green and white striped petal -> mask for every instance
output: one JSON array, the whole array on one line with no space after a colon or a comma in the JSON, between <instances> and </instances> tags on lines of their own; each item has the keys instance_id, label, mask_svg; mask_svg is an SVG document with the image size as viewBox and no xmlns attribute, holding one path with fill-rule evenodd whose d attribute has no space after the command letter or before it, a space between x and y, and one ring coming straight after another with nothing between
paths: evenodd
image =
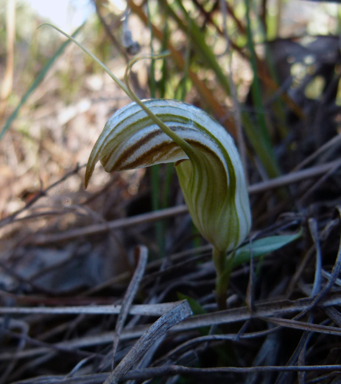
<instances>
[{"instance_id":1,"label":"green and white striped petal","mask_svg":"<svg viewBox=\"0 0 341 384\"><path fill-rule=\"evenodd\" d=\"M194 223L202 235L219 251L226 251L234 249L244 240L251 227L251 215L246 183L240 158L232 139L225 129L203 111L193 106L173 100L152 100L143 101L145 106L165 124L166 128L154 122L138 104L132 103L117 111L107 122L91 153L86 170L85 185L87 185L96 164L100 160L106 172L119 171L150 166L156 164L174 162L186 203ZM166 132L167 126L171 131Z\"/></svg>"}]
</instances>

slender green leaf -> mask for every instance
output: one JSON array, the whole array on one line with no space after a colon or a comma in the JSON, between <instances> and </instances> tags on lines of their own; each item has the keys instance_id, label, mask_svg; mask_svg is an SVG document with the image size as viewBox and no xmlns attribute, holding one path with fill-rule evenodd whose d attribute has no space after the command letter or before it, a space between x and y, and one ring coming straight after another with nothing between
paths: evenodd
<instances>
[{"instance_id":1,"label":"slender green leaf","mask_svg":"<svg viewBox=\"0 0 341 384\"><path fill-rule=\"evenodd\" d=\"M158 82L159 98L163 99L164 97L165 99L167 83L169 80L169 76L167 64L166 60L166 56L162 61L161 73L162 75L160 81ZM163 38L161 44L161 52L164 52L168 50L167 44L169 39L169 35L168 18L167 9L163 16L164 18Z\"/></svg>"},{"instance_id":2,"label":"slender green leaf","mask_svg":"<svg viewBox=\"0 0 341 384\"><path fill-rule=\"evenodd\" d=\"M255 151L262 163L267 173L271 178L275 177L279 175L279 170L276 162L274 159L273 150L269 151L267 146L265 142L261 138L256 128L255 130L255 125L251 118L249 114L243 111L242 115L244 128L247 135Z\"/></svg>"},{"instance_id":3,"label":"slender green leaf","mask_svg":"<svg viewBox=\"0 0 341 384\"><path fill-rule=\"evenodd\" d=\"M228 80L217 60L215 55L211 49L206 42L205 34L202 32L196 22L190 16L180 0L176 0L176 3L182 12L184 16L188 23L187 26L167 2L166 0L160 0L160 4L166 8L169 14L177 24L180 29L186 34L190 34L192 44L195 51L206 64L210 68L214 71L220 84L226 93L229 94L230 92L229 87Z\"/></svg>"},{"instance_id":4,"label":"slender green leaf","mask_svg":"<svg viewBox=\"0 0 341 384\"><path fill-rule=\"evenodd\" d=\"M179 17L172 7L165 0L159 1L183 32L190 35L192 45L194 50L207 67L213 70L217 78L219 83L227 95L230 95L230 89L227 76L223 71L215 55L210 46L206 42L206 38L204 32L200 30L194 19L192 19L180 0L176 0L175 2L185 17L187 24ZM243 114L243 121L244 125L248 125L246 132L250 140L266 171L271 178L278 176L280 173L276 158L274 154L267 128L264 114L260 113L256 114L256 124L250 122L250 118L245 111ZM254 74L255 81L252 90L255 101L255 108L259 111L263 110L260 87L258 79L254 48L251 29L249 27L248 32L249 49L253 55L251 62ZM249 136L256 136L256 140L252 140Z\"/></svg>"},{"instance_id":5,"label":"slender green leaf","mask_svg":"<svg viewBox=\"0 0 341 384\"><path fill-rule=\"evenodd\" d=\"M258 76L258 72L255 49L251 27L250 10L250 0L245 0L247 27L248 48L250 52L252 71L253 69L253 81L251 87L252 99L257 112L255 115L256 126L252 128L257 136L257 141L260 142L260 146L255 147L255 143L253 140L253 144L257 153L261 160L267 172L270 177L275 177L280 174L279 169L272 145L266 122L263 103L262 100L262 94L260 82ZM247 119L245 112L243 115L245 125L245 118ZM246 130L248 135L250 135L250 130Z\"/></svg>"},{"instance_id":6,"label":"slender green leaf","mask_svg":"<svg viewBox=\"0 0 341 384\"><path fill-rule=\"evenodd\" d=\"M200 303L193 298L184 294L177 292L177 296L179 300L187 300L190 306L193 313L193 315L197 315L206 314L207 312L200 304Z\"/></svg>"},{"instance_id":7,"label":"slender green leaf","mask_svg":"<svg viewBox=\"0 0 341 384\"><path fill-rule=\"evenodd\" d=\"M253 258L257 258L266 254L274 251L279 249L297 239L302 236L302 231L298 232L298 233L290 235L286 235L272 236L256 240L251 244L247 244L243 246L236 250L236 254L233 259L232 266L232 269L241 264L249 261L251 253Z\"/></svg>"},{"instance_id":8,"label":"slender green leaf","mask_svg":"<svg viewBox=\"0 0 341 384\"><path fill-rule=\"evenodd\" d=\"M193 313L193 315L202 315L207 313L207 311L202 307L200 303L193 298L187 295L177 292L178 299L181 300L187 300ZM210 330L210 327L203 327L199 329L199 332L203 335L208 335Z\"/></svg>"},{"instance_id":9,"label":"slender green leaf","mask_svg":"<svg viewBox=\"0 0 341 384\"><path fill-rule=\"evenodd\" d=\"M151 167L152 204L153 211L160 209L160 201L161 197L160 190L160 166L161 165L157 164ZM155 224L155 232L160 254L159 255L160 257L164 256L165 248L165 223L162 221L156 221ZM155 67L155 61L152 57L150 67L150 79L149 83L150 87L150 97L155 99L156 95L156 90ZM150 36L150 46L151 56L155 55L154 54L153 39L154 41L153 30L151 24L152 19L150 5L150 0L147 0L147 11L149 24Z\"/></svg>"},{"instance_id":10,"label":"slender green leaf","mask_svg":"<svg viewBox=\"0 0 341 384\"><path fill-rule=\"evenodd\" d=\"M20 102L16 108L12 113L8 119L5 125L2 129L0 133L0 140L4 135L10 127L13 122L16 118L21 108L27 101L32 92L36 89L43 80L49 70L52 66L55 61L64 51L71 41L72 40L67 40L62 44L51 59L47 63L39 73L27 91L23 96ZM74 32L73 37L77 36L83 27L84 23Z\"/></svg>"}]
</instances>

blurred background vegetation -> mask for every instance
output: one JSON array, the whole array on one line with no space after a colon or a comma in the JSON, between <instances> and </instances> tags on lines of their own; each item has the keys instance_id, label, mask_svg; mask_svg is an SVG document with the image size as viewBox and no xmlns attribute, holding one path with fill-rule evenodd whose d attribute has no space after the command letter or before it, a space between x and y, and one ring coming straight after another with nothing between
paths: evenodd
<instances>
[{"instance_id":1,"label":"blurred background vegetation","mask_svg":"<svg viewBox=\"0 0 341 384\"><path fill-rule=\"evenodd\" d=\"M37 1L1 0L0 13L0 74L2 89L0 116L2 129L1 160L4 185L11 179L12 193L2 194L0 209L2 218L22 205L18 196L26 189L37 188L40 178L45 186L77 162L84 163L94 141L109 114L128 101L95 63L72 44L57 52L64 39L49 27L37 28L49 16L71 33L84 22L77 38L90 49L120 77L126 65L134 55L169 51L169 56L163 60L137 62L131 80L135 90L141 98L154 97L181 99L205 109L227 128L237 141L245 163L247 157L259 171L250 173L250 181L274 177L291 169L309 153L322 144L335 133L336 109L341 103L341 98L338 85L339 71L338 35L340 31L340 8L338 4L298 1L179 1L103 1L62 2L54 9L56 2L51 2L49 7ZM327 127L321 132L310 123L319 111ZM327 116L318 108L328 97L335 107ZM310 142L299 143L301 137L308 129L311 133ZM15 37L10 43L6 41L9 32ZM25 102L15 111L23 96ZM13 62L6 61L13 52ZM16 9L15 14L10 12L11 6ZM23 180L24 176L29 179L29 185Z\"/></svg>"}]
</instances>

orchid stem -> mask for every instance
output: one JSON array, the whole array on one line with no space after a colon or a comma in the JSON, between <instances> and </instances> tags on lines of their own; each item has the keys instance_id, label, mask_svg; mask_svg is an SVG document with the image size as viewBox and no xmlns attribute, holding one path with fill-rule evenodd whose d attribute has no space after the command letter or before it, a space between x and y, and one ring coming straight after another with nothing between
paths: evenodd
<instances>
[{"instance_id":1,"label":"orchid stem","mask_svg":"<svg viewBox=\"0 0 341 384\"><path fill-rule=\"evenodd\" d=\"M226 301L227 299L227 291L229 283L232 267L232 263L235 253L233 252L226 256L226 251L222 251L214 247L213 250L213 260L217 275L216 280L216 288L215 293L218 306L221 311L227 309Z\"/></svg>"}]
</instances>

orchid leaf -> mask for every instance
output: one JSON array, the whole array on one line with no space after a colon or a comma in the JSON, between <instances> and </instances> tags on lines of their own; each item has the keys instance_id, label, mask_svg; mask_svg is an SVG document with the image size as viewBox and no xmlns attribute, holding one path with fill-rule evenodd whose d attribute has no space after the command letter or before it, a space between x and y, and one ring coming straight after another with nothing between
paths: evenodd
<instances>
[{"instance_id":1,"label":"orchid leaf","mask_svg":"<svg viewBox=\"0 0 341 384\"><path fill-rule=\"evenodd\" d=\"M277 250L292 242L301 237L302 231L295 234L272 236L263 238L256 240L250 244L249 243L241 247L235 251L235 256L232 262L232 268L249 261L251 255L255 259L269 253Z\"/></svg>"}]
</instances>

